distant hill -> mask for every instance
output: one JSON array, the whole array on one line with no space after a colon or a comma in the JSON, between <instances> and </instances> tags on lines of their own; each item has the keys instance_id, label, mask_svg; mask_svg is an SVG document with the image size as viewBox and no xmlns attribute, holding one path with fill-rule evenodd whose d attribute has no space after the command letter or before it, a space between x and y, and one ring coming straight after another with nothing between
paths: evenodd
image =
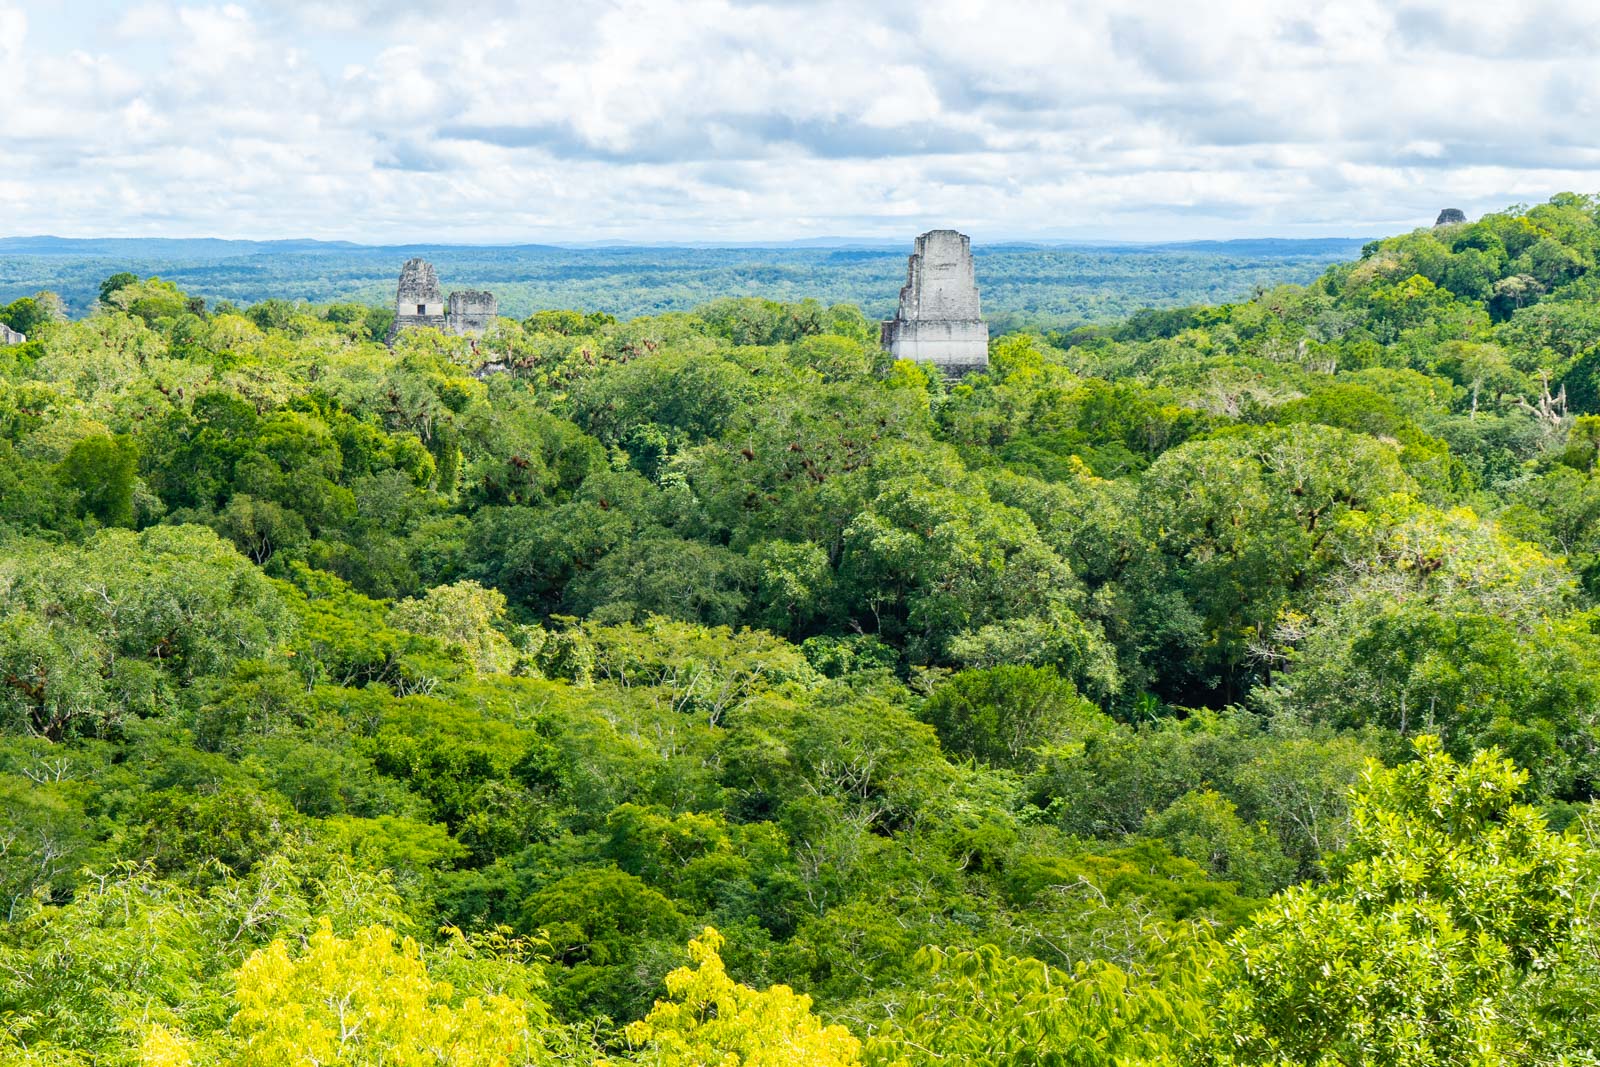
<instances>
[{"instance_id":1,"label":"distant hill","mask_svg":"<svg viewBox=\"0 0 1600 1067\"><path fill-rule=\"evenodd\" d=\"M204 238L182 239L120 238L63 238L50 236L0 238L0 255L128 256L138 258L227 258L237 256L291 252L346 251L362 247L348 242L327 242L303 239L263 242Z\"/></svg>"},{"instance_id":2,"label":"distant hill","mask_svg":"<svg viewBox=\"0 0 1600 1067\"><path fill-rule=\"evenodd\" d=\"M1353 258L1368 241L1361 239L1341 238L1301 239L1267 238L1199 241L1130 246L1150 251L1165 251L1260 257L1299 257L1327 255L1339 260Z\"/></svg>"},{"instance_id":3,"label":"distant hill","mask_svg":"<svg viewBox=\"0 0 1600 1067\"><path fill-rule=\"evenodd\" d=\"M103 277L124 270L171 279L193 295L245 305L273 297L295 301L388 303L401 262L419 254L432 259L446 288L489 288L497 293L504 313L520 317L540 308L567 307L606 311L624 318L692 308L720 296L752 296L858 303L870 316L885 317L893 310L911 243L843 237L721 247L672 245L498 246L415 244L380 246L299 239L272 241L26 236L0 238L0 303L47 288L61 294L74 315L90 310ZM1258 286L1311 280L1330 263L1357 256L1364 240L1352 239L1260 239L1152 244L1088 244L1009 242L974 246L986 312L1000 330L1024 325L1062 326L1120 318L1140 308L1227 301L1245 296Z\"/></svg>"}]
</instances>

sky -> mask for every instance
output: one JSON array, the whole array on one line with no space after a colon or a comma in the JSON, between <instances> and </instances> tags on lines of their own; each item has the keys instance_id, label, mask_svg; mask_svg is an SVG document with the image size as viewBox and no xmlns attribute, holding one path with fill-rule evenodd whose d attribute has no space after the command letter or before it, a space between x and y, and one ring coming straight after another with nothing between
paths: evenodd
<instances>
[{"instance_id":1,"label":"sky","mask_svg":"<svg viewBox=\"0 0 1600 1067\"><path fill-rule=\"evenodd\" d=\"M0 0L0 235L303 237L371 242L740 241L842 236L898 238L940 225L962 229L979 242L1018 239L1170 240L1259 236L1373 236L1424 226L1446 205L1476 214L1566 191L1600 191L1600 3L1485 0L1046 0L771 0L287 0L215 3Z\"/></svg>"}]
</instances>

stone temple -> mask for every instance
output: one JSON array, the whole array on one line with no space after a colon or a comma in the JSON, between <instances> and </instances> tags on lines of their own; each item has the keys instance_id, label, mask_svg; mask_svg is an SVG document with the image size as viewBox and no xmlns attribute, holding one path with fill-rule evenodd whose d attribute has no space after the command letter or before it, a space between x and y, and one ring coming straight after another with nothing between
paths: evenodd
<instances>
[{"instance_id":1,"label":"stone temple","mask_svg":"<svg viewBox=\"0 0 1600 1067\"><path fill-rule=\"evenodd\" d=\"M0 344L10 345L21 344L25 343L27 339L25 335L10 328L6 323L0 322Z\"/></svg>"},{"instance_id":2,"label":"stone temple","mask_svg":"<svg viewBox=\"0 0 1600 1067\"><path fill-rule=\"evenodd\" d=\"M982 318L969 237L952 230L933 230L916 238L914 253L909 257L907 283L901 290L897 316L882 324L881 344L895 357L932 364L949 377L988 368L988 326Z\"/></svg>"},{"instance_id":3,"label":"stone temple","mask_svg":"<svg viewBox=\"0 0 1600 1067\"><path fill-rule=\"evenodd\" d=\"M1467 221L1466 214L1459 208L1445 208L1439 213L1434 226L1439 226L1463 223Z\"/></svg>"},{"instance_id":4,"label":"stone temple","mask_svg":"<svg viewBox=\"0 0 1600 1067\"><path fill-rule=\"evenodd\" d=\"M386 340L391 345L403 329L427 326L457 336L480 336L497 318L497 302L493 294L485 291L469 291L451 292L447 302L442 293L434 266L420 258L412 258L402 267L397 290L395 319Z\"/></svg>"}]
</instances>

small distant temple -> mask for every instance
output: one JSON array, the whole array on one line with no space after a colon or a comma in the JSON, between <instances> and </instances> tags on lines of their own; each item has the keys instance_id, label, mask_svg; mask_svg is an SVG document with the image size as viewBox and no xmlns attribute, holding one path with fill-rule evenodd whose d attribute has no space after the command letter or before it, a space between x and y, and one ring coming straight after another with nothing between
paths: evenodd
<instances>
[{"instance_id":1,"label":"small distant temple","mask_svg":"<svg viewBox=\"0 0 1600 1067\"><path fill-rule=\"evenodd\" d=\"M7 345L17 345L25 343L27 339L26 335L12 329L6 323L0 323L0 344Z\"/></svg>"},{"instance_id":2,"label":"small distant temple","mask_svg":"<svg viewBox=\"0 0 1600 1067\"><path fill-rule=\"evenodd\" d=\"M1455 208L1446 208L1440 211L1435 223L1435 227L1463 223L1467 222L1467 217L1461 209Z\"/></svg>"},{"instance_id":3,"label":"small distant temple","mask_svg":"<svg viewBox=\"0 0 1600 1067\"><path fill-rule=\"evenodd\" d=\"M397 290L395 319L385 342L392 346L401 331L408 328L428 327L459 336L480 336L497 318L497 300L491 292L470 290L449 293L448 302L443 296L434 266L422 258L412 258L403 265Z\"/></svg>"},{"instance_id":4,"label":"small distant temple","mask_svg":"<svg viewBox=\"0 0 1600 1067\"><path fill-rule=\"evenodd\" d=\"M909 257L907 282L900 292L897 317L882 324L881 344L896 358L932 364L947 376L957 377L988 366L988 325L983 321L969 237L954 230L934 230L917 237L913 254Z\"/></svg>"}]
</instances>

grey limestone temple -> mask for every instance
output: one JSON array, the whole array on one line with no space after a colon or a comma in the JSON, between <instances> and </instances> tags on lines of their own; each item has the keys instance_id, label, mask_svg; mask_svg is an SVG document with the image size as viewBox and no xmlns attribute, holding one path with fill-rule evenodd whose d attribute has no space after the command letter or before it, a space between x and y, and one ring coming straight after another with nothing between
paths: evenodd
<instances>
[{"instance_id":1,"label":"grey limestone temple","mask_svg":"<svg viewBox=\"0 0 1600 1067\"><path fill-rule=\"evenodd\" d=\"M413 258L403 265L399 280L396 301L396 317L387 337L389 345L406 328L429 327L460 336L480 336L493 322L497 315L497 302L493 294L486 291L453 291L446 302L433 265L420 258Z\"/></svg>"},{"instance_id":2,"label":"grey limestone temple","mask_svg":"<svg viewBox=\"0 0 1600 1067\"><path fill-rule=\"evenodd\" d=\"M0 344L11 345L26 343L27 336L12 329L5 323L0 323Z\"/></svg>"},{"instance_id":3,"label":"grey limestone temple","mask_svg":"<svg viewBox=\"0 0 1600 1067\"><path fill-rule=\"evenodd\" d=\"M883 322L880 341L894 357L932 364L946 375L957 376L988 367L988 327L982 316L969 237L953 230L933 230L916 238L914 253L909 257L907 283L901 290L896 318Z\"/></svg>"}]
</instances>

